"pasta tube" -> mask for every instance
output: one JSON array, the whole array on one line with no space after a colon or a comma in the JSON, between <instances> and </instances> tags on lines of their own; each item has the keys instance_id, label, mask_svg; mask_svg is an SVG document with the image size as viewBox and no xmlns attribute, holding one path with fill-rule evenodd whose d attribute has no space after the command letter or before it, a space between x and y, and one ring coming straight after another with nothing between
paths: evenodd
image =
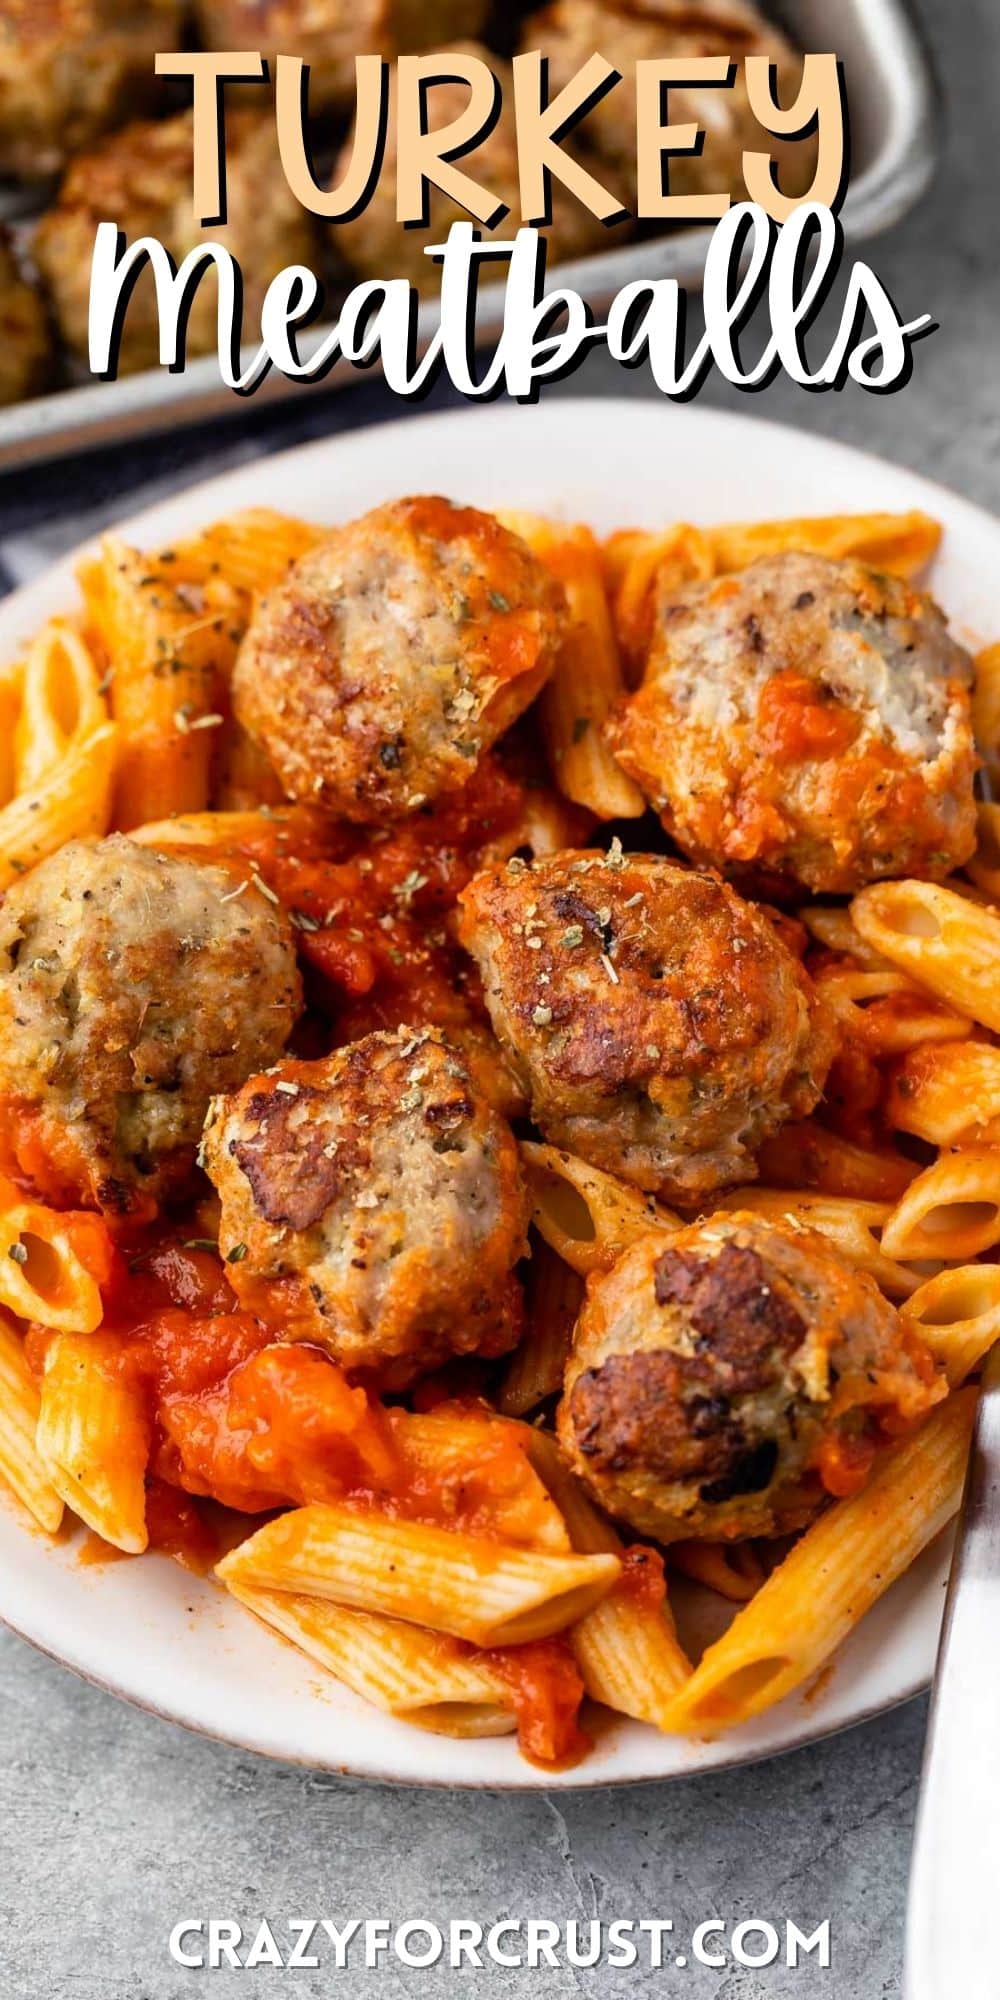
<instances>
[{"instance_id":1,"label":"pasta tube","mask_svg":"<svg viewBox=\"0 0 1000 2000\"><path fill-rule=\"evenodd\" d=\"M572 1269L585 1276L592 1271L609 1269L629 1244L653 1229L673 1230L681 1226L678 1217L651 1197L559 1148L525 1141L520 1147L532 1199L532 1220L541 1237Z\"/></svg>"},{"instance_id":2,"label":"pasta tube","mask_svg":"<svg viewBox=\"0 0 1000 2000\"><path fill-rule=\"evenodd\" d=\"M70 1332L92 1333L100 1324L104 1313L100 1285L110 1270L111 1244L100 1218L63 1213L20 1195L13 1184L0 1178L0 1303L20 1318Z\"/></svg>"},{"instance_id":3,"label":"pasta tube","mask_svg":"<svg viewBox=\"0 0 1000 2000\"><path fill-rule=\"evenodd\" d=\"M643 1589L633 1590L634 1565L597 1605L576 1621L570 1633L570 1643L588 1695L614 1710L662 1729L671 1699L690 1676L691 1666L678 1640L666 1598L661 1601ZM625 1552L617 1533L595 1507L562 1458L555 1440L539 1431L533 1447L537 1463L565 1519L574 1547L582 1553L606 1552L624 1558ZM634 1556L655 1564L654 1552L636 1550Z\"/></svg>"},{"instance_id":4,"label":"pasta tube","mask_svg":"<svg viewBox=\"0 0 1000 2000\"><path fill-rule=\"evenodd\" d=\"M925 514L916 510L904 513L847 514L734 524L706 529L718 574L740 570L758 558L791 551L804 551L837 560L853 558L891 575L910 580L927 566L941 542L941 525Z\"/></svg>"},{"instance_id":5,"label":"pasta tube","mask_svg":"<svg viewBox=\"0 0 1000 2000\"><path fill-rule=\"evenodd\" d=\"M53 1534L59 1529L63 1515L63 1501L50 1478L35 1441L40 1404L40 1388L26 1361L21 1335L6 1314L0 1314L0 1474L41 1527Z\"/></svg>"},{"instance_id":6,"label":"pasta tube","mask_svg":"<svg viewBox=\"0 0 1000 2000\"><path fill-rule=\"evenodd\" d=\"M23 793L53 771L75 741L92 736L108 719L106 707L99 690L101 676L97 662L80 633L65 619L52 619L37 636L28 650L23 671L20 711L14 736L16 790Z\"/></svg>"},{"instance_id":7,"label":"pasta tube","mask_svg":"<svg viewBox=\"0 0 1000 2000\"><path fill-rule=\"evenodd\" d=\"M555 671L540 696L539 711L543 738L555 781L568 798L605 820L640 817L646 807L642 792L618 766L602 736L602 725L615 703L624 695L625 685L605 590L599 545L589 527L557 524L538 516L502 512L497 518L525 541L537 558L563 585L570 621Z\"/></svg>"},{"instance_id":8,"label":"pasta tube","mask_svg":"<svg viewBox=\"0 0 1000 2000\"><path fill-rule=\"evenodd\" d=\"M719 1207L747 1211L817 1231L828 1237L849 1261L868 1273L892 1297L905 1297L915 1289L921 1278L885 1251L879 1237L893 1212L891 1203L806 1194L796 1190L775 1190L744 1186L720 1197Z\"/></svg>"},{"instance_id":9,"label":"pasta tube","mask_svg":"<svg viewBox=\"0 0 1000 2000\"><path fill-rule=\"evenodd\" d=\"M878 883L861 891L850 904L853 921L870 944L957 1010L997 1032L1000 1028L1000 915L939 884L915 880Z\"/></svg>"},{"instance_id":10,"label":"pasta tube","mask_svg":"<svg viewBox=\"0 0 1000 2000\"><path fill-rule=\"evenodd\" d=\"M1000 1136L994 1127L1000 1118L1000 1049L989 1043L970 1040L910 1051L891 1077L886 1104L887 1123L941 1147Z\"/></svg>"},{"instance_id":11,"label":"pasta tube","mask_svg":"<svg viewBox=\"0 0 1000 2000\"><path fill-rule=\"evenodd\" d=\"M901 1310L906 1320L915 1324L922 1339L936 1360L944 1366L950 1386L958 1387L979 1364L1000 1337L1000 1265L978 1263L944 1270L931 1278L907 1300Z\"/></svg>"},{"instance_id":12,"label":"pasta tube","mask_svg":"<svg viewBox=\"0 0 1000 2000\"><path fill-rule=\"evenodd\" d=\"M310 1595L424 1625L483 1646L504 1646L547 1637L573 1623L605 1595L621 1571L614 1555L553 1555L346 1507L315 1504L292 1511L267 1525L220 1563L217 1572L224 1583Z\"/></svg>"},{"instance_id":13,"label":"pasta tube","mask_svg":"<svg viewBox=\"0 0 1000 2000\"><path fill-rule=\"evenodd\" d=\"M512 1733L517 1728L512 1701L499 1675L489 1669L488 1661L446 1636L367 1611L350 1609L312 1596L256 1589L232 1581L228 1587L233 1596L267 1625L283 1635L348 1687L379 1709L425 1730L459 1738L478 1738Z\"/></svg>"},{"instance_id":14,"label":"pasta tube","mask_svg":"<svg viewBox=\"0 0 1000 2000\"><path fill-rule=\"evenodd\" d=\"M98 837L109 831L118 734L113 724L106 722L90 733L77 739L62 758L43 778L0 808L0 891L9 887L18 877L72 839Z\"/></svg>"},{"instance_id":15,"label":"pasta tube","mask_svg":"<svg viewBox=\"0 0 1000 2000\"><path fill-rule=\"evenodd\" d=\"M150 1422L141 1391L116 1367L119 1345L113 1336L58 1334L47 1350L35 1444L56 1490L83 1522L111 1545L133 1555L145 1551L148 1540L145 1517L145 1478L150 1446Z\"/></svg>"},{"instance_id":16,"label":"pasta tube","mask_svg":"<svg viewBox=\"0 0 1000 2000\"><path fill-rule=\"evenodd\" d=\"M819 1671L854 1626L950 1520L960 1506L976 1402L975 1391L963 1389L939 1406L915 1435L885 1450L867 1485L854 1497L837 1503L815 1521L701 1661L668 1710L667 1728L707 1737L748 1720L783 1699Z\"/></svg>"},{"instance_id":17,"label":"pasta tube","mask_svg":"<svg viewBox=\"0 0 1000 2000\"><path fill-rule=\"evenodd\" d=\"M885 1254L906 1259L937 1258L964 1262L1000 1242L1000 1147L974 1146L943 1154L914 1180L887 1220L881 1237Z\"/></svg>"},{"instance_id":18,"label":"pasta tube","mask_svg":"<svg viewBox=\"0 0 1000 2000\"><path fill-rule=\"evenodd\" d=\"M528 1277L528 1328L507 1367L498 1395L498 1406L508 1416L524 1416L562 1388L564 1369L583 1295L583 1280L544 1243L534 1247Z\"/></svg>"},{"instance_id":19,"label":"pasta tube","mask_svg":"<svg viewBox=\"0 0 1000 2000\"><path fill-rule=\"evenodd\" d=\"M981 651L975 660L975 676L971 706L973 733L994 797L1000 790L1000 642Z\"/></svg>"}]
</instances>

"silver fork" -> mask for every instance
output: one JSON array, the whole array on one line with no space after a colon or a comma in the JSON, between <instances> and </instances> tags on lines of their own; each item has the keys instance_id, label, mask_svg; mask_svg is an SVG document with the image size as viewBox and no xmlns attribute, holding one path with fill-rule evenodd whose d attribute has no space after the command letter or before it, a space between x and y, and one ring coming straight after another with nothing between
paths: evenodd
<instances>
[{"instance_id":1,"label":"silver fork","mask_svg":"<svg viewBox=\"0 0 1000 2000\"><path fill-rule=\"evenodd\" d=\"M998 1936L1000 1932L1000 1342L993 1349L984 1369L963 1505L947 1593L927 1735L909 1887L903 2000L999 2000Z\"/></svg>"}]
</instances>

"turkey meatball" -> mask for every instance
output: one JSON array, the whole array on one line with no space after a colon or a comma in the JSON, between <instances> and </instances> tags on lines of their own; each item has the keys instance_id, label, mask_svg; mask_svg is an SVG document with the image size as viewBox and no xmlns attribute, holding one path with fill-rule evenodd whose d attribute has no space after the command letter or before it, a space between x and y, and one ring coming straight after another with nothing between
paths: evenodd
<instances>
[{"instance_id":1,"label":"turkey meatball","mask_svg":"<svg viewBox=\"0 0 1000 2000\"><path fill-rule=\"evenodd\" d=\"M53 364L52 342L46 313L37 289L27 281L19 267L7 234L0 232L0 405L11 404L35 395L45 387Z\"/></svg>"},{"instance_id":2,"label":"turkey meatball","mask_svg":"<svg viewBox=\"0 0 1000 2000\"><path fill-rule=\"evenodd\" d=\"M158 89L154 69L155 53L175 46L183 11L177 0L148 0L141 6L130 0L0 0L0 174L30 181L42 180L59 171L73 154L94 141L126 117L151 105Z\"/></svg>"},{"instance_id":3,"label":"turkey meatball","mask_svg":"<svg viewBox=\"0 0 1000 2000\"><path fill-rule=\"evenodd\" d=\"M384 1387L397 1388L457 1354L498 1355L515 1344L521 1328L521 1293L512 1267L525 1252L528 1207L514 1135L475 1087L463 1059L438 1030L400 1030L370 1035L315 1063L286 1061L210 1108L202 1156L222 1201L220 1248L228 1260L230 1280L246 1308L280 1324L284 1337L317 1342L349 1368L375 1372Z\"/></svg>"},{"instance_id":4,"label":"turkey meatball","mask_svg":"<svg viewBox=\"0 0 1000 2000\"><path fill-rule=\"evenodd\" d=\"M461 896L461 939L477 960L495 1032L524 1079L535 1121L548 1139L647 1190L683 1201L755 1176L754 1149L787 1120L808 1113L819 1097L835 1045L835 1031L806 974L766 917L713 875L691 872L661 857L622 854L616 845L608 854L566 851L529 865L519 860L478 874Z\"/></svg>"},{"instance_id":5,"label":"turkey meatball","mask_svg":"<svg viewBox=\"0 0 1000 2000\"><path fill-rule=\"evenodd\" d=\"M410 498L386 505L331 533L295 565L282 585L260 603L237 658L232 688L238 719L264 749L290 798L313 801L353 821L387 824L468 784L479 758L529 704L555 666L565 613L562 591L522 542L490 515L437 498Z\"/></svg>"},{"instance_id":6,"label":"turkey meatball","mask_svg":"<svg viewBox=\"0 0 1000 2000\"><path fill-rule=\"evenodd\" d=\"M747 198L741 169L744 149L771 153L782 192L792 197L807 192L813 178L814 144L777 139L762 129L750 110L742 65L746 55L765 56L777 67L780 102L791 103L798 89L802 63L783 34L743 0L555 0L525 21L521 44L523 51L540 50L547 60L549 97L561 90L596 49L621 71L621 80L591 111L579 128L580 139L630 187L634 184L636 132L635 62L666 57L729 55L738 65L732 86L673 86L668 93L671 124L695 123L705 135L701 153L670 157L669 191L676 196L729 191L737 201Z\"/></svg>"},{"instance_id":7,"label":"turkey meatball","mask_svg":"<svg viewBox=\"0 0 1000 2000\"><path fill-rule=\"evenodd\" d=\"M487 11L487 0L197 0L197 16L206 47L224 50L255 48L271 58L278 53L297 56L310 65L309 100L311 110L343 110L351 107L356 89L355 57L364 54L378 54L385 58L422 49L451 48L457 39L479 33Z\"/></svg>"},{"instance_id":8,"label":"turkey meatball","mask_svg":"<svg viewBox=\"0 0 1000 2000\"><path fill-rule=\"evenodd\" d=\"M848 1266L825 1239L808 1230L736 1212L713 1216L666 1237L661 1230L637 1240L609 1272L591 1280L574 1336L558 1418L559 1437L574 1467L606 1510L663 1543L693 1537L714 1541L786 1534L805 1526L830 1495L845 1496L865 1483L877 1443L901 1424L918 1420L947 1390L928 1353L867 1275Z\"/></svg>"},{"instance_id":9,"label":"turkey meatball","mask_svg":"<svg viewBox=\"0 0 1000 2000\"><path fill-rule=\"evenodd\" d=\"M77 355L87 358L91 258L97 224L108 219L116 223L131 242L145 235L158 238L178 265L201 241L219 241L237 258L243 273L244 325L251 339L269 283L287 264L315 264L315 236L312 222L290 192L282 172L271 116L247 110L229 112L226 119L227 223L200 227L195 221L192 200L193 148L190 112L159 123L136 122L72 161L54 205L41 220L35 237L34 254L65 344ZM142 270L126 311L120 359L121 373L152 367L159 361L159 322L152 271ZM187 353L192 355L216 349L218 288L214 272L208 269L198 285L188 322Z\"/></svg>"},{"instance_id":10,"label":"turkey meatball","mask_svg":"<svg viewBox=\"0 0 1000 2000\"><path fill-rule=\"evenodd\" d=\"M908 875L938 879L967 859L975 847L974 776L976 761L970 721L971 659L949 634L944 616L929 596L856 562L792 552L756 560L742 573L659 594L645 680L609 724L609 739L618 759L660 812L664 825L688 855L737 877L788 889L849 893L876 879Z\"/></svg>"},{"instance_id":11,"label":"turkey meatball","mask_svg":"<svg viewBox=\"0 0 1000 2000\"><path fill-rule=\"evenodd\" d=\"M333 247L357 278L404 277L425 293L439 291L442 266L425 255L425 246L444 243L452 223L471 220L466 210L436 189L430 190L428 228L401 228L396 216L397 119L393 76L391 86L384 166L362 215L350 221L331 225ZM488 47L472 44L459 51L487 62L500 81L502 94L499 117L491 133L477 145L465 163L465 171L507 207L508 214L482 236L488 241L513 239L521 222L519 169L511 66ZM602 222L563 189L554 184L552 221L546 228L550 261L565 261L605 249L622 238L623 224L616 225L613 240ZM437 84L427 95L430 129L441 129L459 117L468 102L468 88L462 81ZM618 199L623 186L622 175L597 162L588 162L576 148L583 162ZM481 266L482 282L505 276L506 264L487 261ZM339 174L346 172L354 141L346 143Z\"/></svg>"},{"instance_id":12,"label":"turkey meatball","mask_svg":"<svg viewBox=\"0 0 1000 2000\"><path fill-rule=\"evenodd\" d=\"M165 856L117 835L104 840L71 842L8 890L0 907L0 1093L18 1109L18 1128L39 1141L41 1155L72 1189L107 1209L128 1210L141 1192L157 1199L180 1190L189 1177L209 1098L219 1088L236 1089L252 1069L280 1054L300 1007L300 988L291 936L277 910L223 868Z\"/></svg>"}]
</instances>

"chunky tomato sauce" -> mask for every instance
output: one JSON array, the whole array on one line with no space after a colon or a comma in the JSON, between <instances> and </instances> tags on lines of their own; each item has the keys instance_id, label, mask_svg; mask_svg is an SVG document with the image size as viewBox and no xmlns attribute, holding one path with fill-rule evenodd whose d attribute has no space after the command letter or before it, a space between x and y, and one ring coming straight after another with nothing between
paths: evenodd
<instances>
[{"instance_id":1,"label":"chunky tomato sauce","mask_svg":"<svg viewBox=\"0 0 1000 2000\"><path fill-rule=\"evenodd\" d=\"M758 723L762 747L767 756L780 763L838 756L848 748L858 735L860 726L858 716L839 703L823 685L810 677L787 670L770 676L761 689L758 708Z\"/></svg>"},{"instance_id":2,"label":"chunky tomato sauce","mask_svg":"<svg viewBox=\"0 0 1000 2000\"><path fill-rule=\"evenodd\" d=\"M585 1690L567 1641L560 1637L515 1647L490 1649L489 1661L509 1688L517 1721L519 1747L526 1760L549 1767L568 1767L581 1759L592 1745L577 1721Z\"/></svg>"},{"instance_id":3,"label":"chunky tomato sauce","mask_svg":"<svg viewBox=\"0 0 1000 2000\"><path fill-rule=\"evenodd\" d=\"M534 1485L522 1428L503 1421L476 1399L435 1405L468 1428L468 1449L450 1455L435 1448L433 1411L425 1418L385 1407L367 1388L351 1384L337 1364L308 1344L275 1345L274 1331L239 1308L221 1263L210 1250L158 1227L113 1244L100 1218L81 1215L81 1255L92 1255L105 1297L105 1319L92 1347L102 1367L125 1376L145 1401L153 1442L147 1488L149 1544L199 1571L210 1569L233 1534L223 1534L206 1501L245 1516L318 1500L372 1508L411 1520L489 1537L503 1509L504 1531L517 1538L520 1504L525 1539L530 1539ZM523 1754L540 1763L569 1763L587 1747L576 1725L583 1689L567 1645L557 1640L492 1651L490 1656L511 1692ZM39 1373L54 1332L36 1325L27 1334L27 1357Z\"/></svg>"},{"instance_id":4,"label":"chunky tomato sauce","mask_svg":"<svg viewBox=\"0 0 1000 2000\"><path fill-rule=\"evenodd\" d=\"M407 1024L449 1026L483 1016L473 967L452 942L446 920L460 893L494 845L513 846L526 821L528 786L492 756L481 760L473 790L382 833L360 832L307 807L265 814L228 852L235 863L244 862L281 900L296 927L301 957L319 979L319 996L329 1001L340 1040L350 1040L374 1029Z\"/></svg>"}]
</instances>

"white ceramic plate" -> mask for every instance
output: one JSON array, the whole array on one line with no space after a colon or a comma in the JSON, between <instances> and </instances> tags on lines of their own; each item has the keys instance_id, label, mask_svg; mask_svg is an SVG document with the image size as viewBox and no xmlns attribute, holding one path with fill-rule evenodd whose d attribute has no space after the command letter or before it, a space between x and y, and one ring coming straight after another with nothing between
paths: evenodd
<instances>
[{"instance_id":1,"label":"white ceramic plate","mask_svg":"<svg viewBox=\"0 0 1000 2000\"><path fill-rule=\"evenodd\" d=\"M815 1688L714 1744L688 1744L627 1722L610 1725L583 1766L554 1776L524 1765L511 1738L459 1744L393 1722L366 1706L221 1595L160 1556L86 1567L73 1541L54 1548L26 1526L11 1501L0 1506L0 1617L55 1659L150 1711L257 1752L331 1770L408 1783L495 1787L588 1786L674 1776L767 1756L868 1717L914 1694L931 1677L942 1607L947 1551L932 1549L864 1621ZM602 531L621 525L921 507L942 519L947 533L933 583L960 636L971 644L995 630L1000 524L940 487L852 450L750 418L642 402L563 400L538 408L504 404L420 417L313 444L200 485L122 525L128 539L164 544L234 508L263 504L335 523L389 497L428 489L482 505L520 506L586 520ZM69 559L0 605L0 658L8 657L45 617L74 603L72 563Z\"/></svg>"}]
</instances>

